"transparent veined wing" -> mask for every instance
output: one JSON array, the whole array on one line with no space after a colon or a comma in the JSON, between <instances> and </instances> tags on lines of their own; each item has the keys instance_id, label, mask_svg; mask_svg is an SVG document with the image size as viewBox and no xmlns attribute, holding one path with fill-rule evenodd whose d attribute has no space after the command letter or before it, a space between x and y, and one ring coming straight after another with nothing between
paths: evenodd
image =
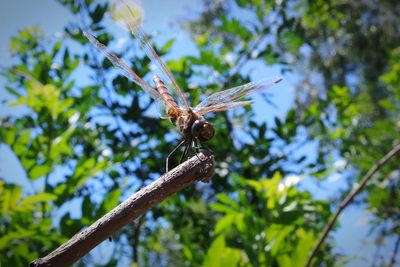
<instances>
[{"instance_id":1,"label":"transparent veined wing","mask_svg":"<svg viewBox=\"0 0 400 267\"><path fill-rule=\"evenodd\" d=\"M178 84L176 82L172 74L168 69L162 59L159 57L150 43L142 27L143 14L143 10L140 3L140 0L114 0L112 5L111 12L113 18L121 25L125 28L129 30L140 42L141 46L144 50L146 54L154 65L158 68L163 77L167 79L167 84L171 84L175 93L178 97L179 102L185 109L189 109L189 104L182 91Z\"/></svg>"},{"instance_id":2,"label":"transparent veined wing","mask_svg":"<svg viewBox=\"0 0 400 267\"><path fill-rule=\"evenodd\" d=\"M223 111L240 107L254 103L251 101L238 101L248 95L252 93L261 91L266 89L282 81L282 77L277 77L273 77L253 82L240 86L229 89L215 93L211 95L206 98L198 105L194 109L195 112L201 115L213 112Z\"/></svg>"},{"instance_id":3,"label":"transparent veined wing","mask_svg":"<svg viewBox=\"0 0 400 267\"><path fill-rule=\"evenodd\" d=\"M229 110L241 107L248 105L250 105L254 103L255 102L251 100L249 101L240 101L224 103L216 104L211 106L205 107L199 110L196 109L194 110L197 114L204 115L209 113L218 112Z\"/></svg>"},{"instance_id":4,"label":"transparent veined wing","mask_svg":"<svg viewBox=\"0 0 400 267\"><path fill-rule=\"evenodd\" d=\"M110 61L117 69L119 69L124 76L141 87L147 94L155 100L159 101L162 99L161 96L156 89L155 89L148 83L141 78L121 59L106 46L101 43L91 34L85 31L84 34L90 42L102 52Z\"/></svg>"}]
</instances>

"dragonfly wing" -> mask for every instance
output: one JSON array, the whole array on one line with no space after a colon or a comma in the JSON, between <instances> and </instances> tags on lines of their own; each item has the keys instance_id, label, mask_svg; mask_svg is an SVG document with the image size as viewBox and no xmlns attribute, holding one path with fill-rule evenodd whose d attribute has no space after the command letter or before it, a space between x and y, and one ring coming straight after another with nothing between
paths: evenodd
<instances>
[{"instance_id":1,"label":"dragonfly wing","mask_svg":"<svg viewBox=\"0 0 400 267\"><path fill-rule=\"evenodd\" d=\"M219 112L233 109L241 107L248 105L250 105L254 103L255 102L251 100L249 101L240 101L224 103L217 104L199 109L200 110L194 110L197 114L202 115L209 114L207 113Z\"/></svg>"},{"instance_id":2,"label":"dragonfly wing","mask_svg":"<svg viewBox=\"0 0 400 267\"><path fill-rule=\"evenodd\" d=\"M282 77L273 77L253 82L240 86L229 89L215 93L204 99L199 105L195 107L194 111L202 115L212 112L222 111L237 108L242 106L251 104L253 101L238 101L248 95L252 93L264 90L278 83L282 80Z\"/></svg>"},{"instance_id":3,"label":"dragonfly wing","mask_svg":"<svg viewBox=\"0 0 400 267\"><path fill-rule=\"evenodd\" d=\"M141 87L147 94L155 100L159 101L162 99L160 94L149 84L138 76L129 66L106 46L101 43L91 34L85 31L84 34L90 42L102 52L111 62L115 67L119 69L124 76Z\"/></svg>"},{"instance_id":4,"label":"dragonfly wing","mask_svg":"<svg viewBox=\"0 0 400 267\"><path fill-rule=\"evenodd\" d=\"M140 4L140 0L114 0L112 7L112 16L119 24L123 25L123 27L128 29L140 42L141 46L144 50L146 54L151 61L167 79L167 83L171 84L175 93L179 99L179 103L183 105L187 109L189 108L189 104L182 91L178 84L176 82L172 74L168 69L166 65L160 57L159 57L150 43L144 31L141 26L143 17L143 11Z\"/></svg>"}]
</instances>

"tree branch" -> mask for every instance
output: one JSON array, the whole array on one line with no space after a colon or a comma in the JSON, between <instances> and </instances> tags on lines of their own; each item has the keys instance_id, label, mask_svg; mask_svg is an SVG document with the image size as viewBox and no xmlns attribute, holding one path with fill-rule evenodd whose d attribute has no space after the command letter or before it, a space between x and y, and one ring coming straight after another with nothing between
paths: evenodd
<instances>
[{"instance_id":1,"label":"tree branch","mask_svg":"<svg viewBox=\"0 0 400 267\"><path fill-rule=\"evenodd\" d=\"M307 262L305 266L308 267L311 265L311 262L316 253L331 230L335 222L341 213L352 201L356 195L362 191L366 184L376 172L380 170L387 162L400 152L400 144L398 144L389 152L376 164L374 165L362 179L358 186L354 188L354 190L341 202L339 207L324 229L322 234L317 243L310 254Z\"/></svg>"},{"instance_id":2,"label":"tree branch","mask_svg":"<svg viewBox=\"0 0 400 267\"><path fill-rule=\"evenodd\" d=\"M98 244L112 235L117 231L155 205L192 183L198 181L209 182L214 172L214 158L212 152L206 151L196 155L159 178L149 185L143 188L130 197L87 228L76 234L71 239L43 258L39 258L31 262L30 266L69 266L73 263L81 258Z\"/></svg>"},{"instance_id":3,"label":"tree branch","mask_svg":"<svg viewBox=\"0 0 400 267\"><path fill-rule=\"evenodd\" d=\"M392 267L395 266L396 262L396 257L398 254L400 246L400 237L399 235L396 241L393 253L391 257L390 264L389 263L388 267Z\"/></svg>"}]
</instances>

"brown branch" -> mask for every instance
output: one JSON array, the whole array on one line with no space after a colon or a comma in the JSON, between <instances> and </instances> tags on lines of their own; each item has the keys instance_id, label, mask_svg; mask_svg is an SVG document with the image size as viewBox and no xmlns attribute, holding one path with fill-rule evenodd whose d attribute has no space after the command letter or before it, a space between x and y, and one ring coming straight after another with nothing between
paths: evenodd
<instances>
[{"instance_id":1,"label":"brown branch","mask_svg":"<svg viewBox=\"0 0 400 267\"><path fill-rule=\"evenodd\" d=\"M134 223L132 229L132 239L133 237L132 244L132 256L133 264L137 264L139 267L138 259L139 257L138 252L139 240L140 236L141 228L144 222L145 218L145 214L142 214L138 220L137 218L137 222Z\"/></svg>"},{"instance_id":2,"label":"brown branch","mask_svg":"<svg viewBox=\"0 0 400 267\"><path fill-rule=\"evenodd\" d=\"M335 222L341 213L352 201L356 195L362 191L366 184L376 172L380 170L387 162L400 152L400 144L398 144L389 152L376 164L374 165L362 179L358 186L354 188L354 190L341 202L339 207L324 229L320 238L308 257L308 260L305 266L307 267L311 266L311 262L316 253L332 229Z\"/></svg>"},{"instance_id":3,"label":"brown branch","mask_svg":"<svg viewBox=\"0 0 400 267\"><path fill-rule=\"evenodd\" d=\"M87 228L76 234L71 239L43 258L39 258L31 262L30 266L69 266L73 263L81 258L98 244L112 235L117 231L155 205L192 183L198 181L208 182L214 173L214 158L212 152L205 151L196 155L190 159L159 178L149 185L143 188L130 197Z\"/></svg>"}]
</instances>

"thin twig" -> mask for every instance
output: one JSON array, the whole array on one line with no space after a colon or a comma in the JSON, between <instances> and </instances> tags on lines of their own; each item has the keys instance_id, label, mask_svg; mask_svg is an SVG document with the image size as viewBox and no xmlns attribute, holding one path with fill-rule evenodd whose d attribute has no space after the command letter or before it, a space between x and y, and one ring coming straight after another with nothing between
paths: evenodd
<instances>
[{"instance_id":1,"label":"thin twig","mask_svg":"<svg viewBox=\"0 0 400 267\"><path fill-rule=\"evenodd\" d=\"M132 224L132 239L133 237L132 244L132 256L133 264L137 264L139 266L138 260L139 258L138 251L141 228L145 220L145 214L144 214L138 218L136 222Z\"/></svg>"},{"instance_id":2,"label":"thin twig","mask_svg":"<svg viewBox=\"0 0 400 267\"><path fill-rule=\"evenodd\" d=\"M192 183L198 181L208 182L214 173L214 158L211 151L206 151L196 155L190 159L159 178L149 185L143 188L109 212L90 226L75 235L68 241L43 258L39 258L33 261L29 266L69 266L81 258L98 244L112 235L118 230L138 217L155 205Z\"/></svg>"},{"instance_id":3,"label":"thin twig","mask_svg":"<svg viewBox=\"0 0 400 267\"><path fill-rule=\"evenodd\" d=\"M384 242L383 242L387 233L387 222L386 220L383 224L382 229L380 229L379 234L375 241L376 246L371 266L379 266L383 265L383 263L382 256L380 255L382 247ZM378 262L380 261L381 263Z\"/></svg>"},{"instance_id":4,"label":"thin twig","mask_svg":"<svg viewBox=\"0 0 400 267\"><path fill-rule=\"evenodd\" d=\"M376 164L370 169L368 173L364 176L359 184L341 203L338 209L328 223L324 229L320 238L308 257L308 260L305 266L307 267L311 266L311 262L316 253L317 252L327 236L332 229L335 222L341 213L352 201L356 195L362 191L366 184L376 172L380 170L387 162L400 152L400 144L398 144L389 152Z\"/></svg>"},{"instance_id":5,"label":"thin twig","mask_svg":"<svg viewBox=\"0 0 400 267\"><path fill-rule=\"evenodd\" d=\"M396 241L393 253L391 259L390 264L387 266L391 267L395 266L396 262L396 256L398 256L398 254L400 246L400 237L399 235Z\"/></svg>"}]
</instances>

